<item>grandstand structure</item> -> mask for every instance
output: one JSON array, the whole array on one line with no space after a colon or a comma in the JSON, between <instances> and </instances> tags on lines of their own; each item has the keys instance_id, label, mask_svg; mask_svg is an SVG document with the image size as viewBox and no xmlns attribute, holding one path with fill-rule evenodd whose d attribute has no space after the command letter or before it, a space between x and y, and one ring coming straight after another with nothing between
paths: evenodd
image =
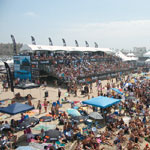
<instances>
[{"instance_id":1,"label":"grandstand structure","mask_svg":"<svg viewBox=\"0 0 150 150\"><path fill-rule=\"evenodd\" d=\"M42 77L55 77L59 81L66 83L74 81L80 83L85 83L93 81L97 79L105 79L109 77L114 77L121 73L129 71L133 71L134 65L132 62L123 62L119 57L115 56L115 52L109 48L87 47L80 47L60 46L46 45L24 44L21 49L20 53L14 56L14 70L15 78L18 78L26 80L27 79L34 81L41 80Z\"/></svg>"}]
</instances>

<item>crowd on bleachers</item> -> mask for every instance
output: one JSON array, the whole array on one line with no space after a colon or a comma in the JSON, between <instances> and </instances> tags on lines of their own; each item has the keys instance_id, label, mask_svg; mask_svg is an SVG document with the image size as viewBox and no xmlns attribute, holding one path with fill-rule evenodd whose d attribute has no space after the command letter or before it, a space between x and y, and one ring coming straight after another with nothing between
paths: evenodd
<instances>
[{"instance_id":1,"label":"crowd on bleachers","mask_svg":"<svg viewBox=\"0 0 150 150\"><path fill-rule=\"evenodd\" d=\"M106 73L112 71L112 72L115 71L123 69L128 69L134 66L132 65L134 64L127 62L122 62L121 59L115 56L106 54L101 52L97 53L66 53L51 53L50 55L42 54L37 54L33 55L32 59L35 60L49 60L51 65L50 68L50 72L56 75L59 79L64 79L62 80L69 81L73 80L77 81L77 78L82 77L88 77L88 76L97 74Z\"/></svg>"}]
</instances>

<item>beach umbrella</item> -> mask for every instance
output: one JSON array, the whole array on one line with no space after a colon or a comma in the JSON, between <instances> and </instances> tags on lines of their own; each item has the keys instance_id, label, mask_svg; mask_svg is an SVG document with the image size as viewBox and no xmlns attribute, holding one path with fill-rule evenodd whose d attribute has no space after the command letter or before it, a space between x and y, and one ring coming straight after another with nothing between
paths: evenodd
<instances>
[{"instance_id":1,"label":"beach umbrella","mask_svg":"<svg viewBox=\"0 0 150 150\"><path fill-rule=\"evenodd\" d=\"M45 147L46 146L50 146L52 144L42 143L43 144L40 143L30 142L29 145L30 146L37 149L38 150L45 150L44 146Z\"/></svg>"},{"instance_id":2,"label":"beach umbrella","mask_svg":"<svg viewBox=\"0 0 150 150\"><path fill-rule=\"evenodd\" d=\"M40 131L42 129L44 129L44 131L51 130L52 130L56 129L56 125L39 125L35 127L32 129Z\"/></svg>"},{"instance_id":3,"label":"beach umbrella","mask_svg":"<svg viewBox=\"0 0 150 150\"><path fill-rule=\"evenodd\" d=\"M72 116L71 119L72 120L76 122L83 122L89 118L88 116Z\"/></svg>"},{"instance_id":4,"label":"beach umbrella","mask_svg":"<svg viewBox=\"0 0 150 150\"><path fill-rule=\"evenodd\" d=\"M80 112L75 109L67 109L67 110L68 115L75 116L81 116L81 114L79 113Z\"/></svg>"},{"instance_id":5,"label":"beach umbrella","mask_svg":"<svg viewBox=\"0 0 150 150\"><path fill-rule=\"evenodd\" d=\"M26 119L25 118L25 122L27 122L33 125L35 125L39 123L39 119L34 117L31 117Z\"/></svg>"},{"instance_id":6,"label":"beach umbrella","mask_svg":"<svg viewBox=\"0 0 150 150\"><path fill-rule=\"evenodd\" d=\"M31 146L20 146L15 150L37 150L37 149Z\"/></svg>"},{"instance_id":7,"label":"beach umbrella","mask_svg":"<svg viewBox=\"0 0 150 150\"><path fill-rule=\"evenodd\" d=\"M57 130L49 130L45 132L45 137L47 140L54 141L58 141L61 137L61 132Z\"/></svg>"},{"instance_id":8,"label":"beach umbrella","mask_svg":"<svg viewBox=\"0 0 150 150\"><path fill-rule=\"evenodd\" d=\"M111 89L121 95L123 95L123 94L119 89L113 88Z\"/></svg>"},{"instance_id":9,"label":"beach umbrella","mask_svg":"<svg viewBox=\"0 0 150 150\"><path fill-rule=\"evenodd\" d=\"M19 84L14 87L16 88L25 90L23 89L31 89L41 87L37 84L33 83L28 83L26 84Z\"/></svg>"},{"instance_id":10,"label":"beach umbrella","mask_svg":"<svg viewBox=\"0 0 150 150\"><path fill-rule=\"evenodd\" d=\"M97 112L93 112L89 114L89 117L95 120L102 120L103 118L101 114Z\"/></svg>"},{"instance_id":11,"label":"beach umbrella","mask_svg":"<svg viewBox=\"0 0 150 150\"><path fill-rule=\"evenodd\" d=\"M20 130L25 129L29 127L31 127L37 125L39 123L39 119L35 118L36 117L33 117L25 119L22 123L20 123L18 127Z\"/></svg>"},{"instance_id":12,"label":"beach umbrella","mask_svg":"<svg viewBox=\"0 0 150 150\"><path fill-rule=\"evenodd\" d=\"M43 116L39 118L41 122L51 122L52 121L52 117L48 116Z\"/></svg>"}]
</instances>

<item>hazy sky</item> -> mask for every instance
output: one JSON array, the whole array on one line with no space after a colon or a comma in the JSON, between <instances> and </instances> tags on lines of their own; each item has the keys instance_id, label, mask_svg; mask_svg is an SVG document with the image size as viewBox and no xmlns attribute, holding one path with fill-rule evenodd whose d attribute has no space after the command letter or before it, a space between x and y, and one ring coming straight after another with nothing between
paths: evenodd
<instances>
[{"instance_id":1,"label":"hazy sky","mask_svg":"<svg viewBox=\"0 0 150 150\"><path fill-rule=\"evenodd\" d=\"M16 41L22 43L27 44L31 44L31 40L30 36L33 35L35 38L37 44L41 44L48 45L48 37L50 37L55 45L62 45L62 38L65 38L67 45L74 46L74 40L78 40L80 47L85 45L84 41L87 40L90 46L94 46L94 42L98 43L99 47L122 48L132 49L132 47L137 46L146 46L148 49L150 46L150 0L0 0L0 43L5 43L12 42L9 34L14 34Z\"/></svg>"}]
</instances>

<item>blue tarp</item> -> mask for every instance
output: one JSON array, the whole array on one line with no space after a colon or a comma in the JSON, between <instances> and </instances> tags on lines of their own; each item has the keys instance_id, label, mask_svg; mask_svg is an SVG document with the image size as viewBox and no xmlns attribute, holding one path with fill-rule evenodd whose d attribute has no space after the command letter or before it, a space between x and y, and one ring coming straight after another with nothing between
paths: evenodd
<instances>
[{"instance_id":1,"label":"blue tarp","mask_svg":"<svg viewBox=\"0 0 150 150\"><path fill-rule=\"evenodd\" d=\"M96 97L82 102L84 104L91 105L96 107L105 108L112 106L112 105L120 102L120 99L116 99L107 97L99 96L100 97Z\"/></svg>"},{"instance_id":2,"label":"blue tarp","mask_svg":"<svg viewBox=\"0 0 150 150\"><path fill-rule=\"evenodd\" d=\"M7 107L0 107L0 112L5 113L12 115L14 115L20 113L21 113L32 110L33 109L35 108L32 106L26 105L28 104L15 103L13 104L12 104Z\"/></svg>"},{"instance_id":3,"label":"blue tarp","mask_svg":"<svg viewBox=\"0 0 150 150\"><path fill-rule=\"evenodd\" d=\"M121 95L123 95L123 94L120 90L116 88L113 88L111 89Z\"/></svg>"}]
</instances>

